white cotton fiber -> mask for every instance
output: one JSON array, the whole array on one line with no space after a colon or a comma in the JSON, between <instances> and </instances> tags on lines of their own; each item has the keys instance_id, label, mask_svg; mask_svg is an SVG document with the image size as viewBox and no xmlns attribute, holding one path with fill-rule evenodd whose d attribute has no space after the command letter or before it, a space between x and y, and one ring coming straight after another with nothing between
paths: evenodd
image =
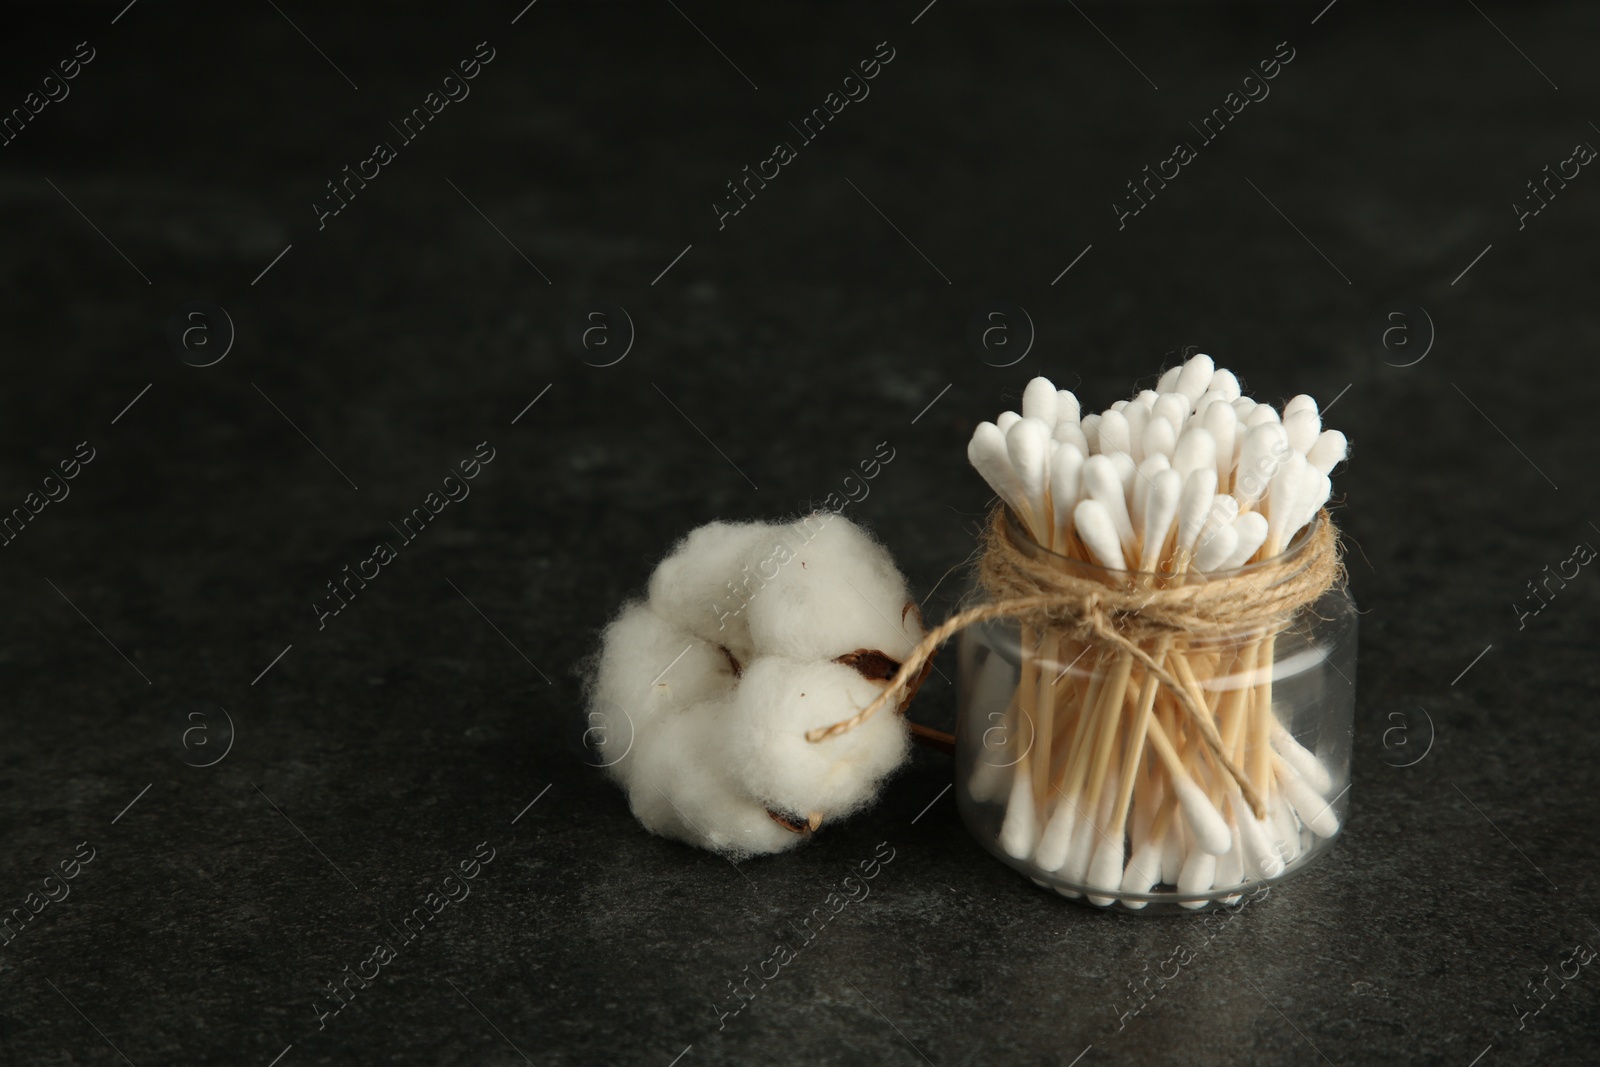
<instances>
[{"instance_id":1,"label":"white cotton fiber","mask_svg":"<svg viewBox=\"0 0 1600 1067\"><path fill-rule=\"evenodd\" d=\"M805 733L847 719L869 705L885 689L885 683L869 679L854 668L829 661L800 662L777 656L757 658L744 672L732 702L732 716L727 733L730 765L742 787L775 811L803 822L812 812L832 820L864 808L874 797L882 781L909 756L910 733L904 720L891 707L849 730L813 744Z\"/></svg>"},{"instance_id":2,"label":"white cotton fiber","mask_svg":"<svg viewBox=\"0 0 1600 1067\"><path fill-rule=\"evenodd\" d=\"M894 707L841 734L813 743L805 734L850 718L875 699L923 632L905 583L885 550L850 521L826 512L789 525L713 523L695 530L676 546L650 579L648 601L628 604L606 629L588 688L588 734L603 767L626 791L633 814L654 833L737 858L792 849L814 828L866 807L885 778L909 755L909 728ZM847 665L835 659L860 651Z\"/></svg>"},{"instance_id":3,"label":"white cotton fiber","mask_svg":"<svg viewBox=\"0 0 1600 1067\"><path fill-rule=\"evenodd\" d=\"M619 780L626 781L632 769L631 750L658 720L691 705L731 692L734 681L731 664L717 647L666 621L641 602L628 604L604 632L598 667L590 687L589 738L596 743L596 758Z\"/></svg>"},{"instance_id":4,"label":"white cotton fiber","mask_svg":"<svg viewBox=\"0 0 1600 1067\"><path fill-rule=\"evenodd\" d=\"M895 661L903 661L923 634L912 597L888 553L861 528L841 516L822 513L778 529L774 535L792 551L792 557L773 569L771 578L748 604L750 638L761 654L775 654L802 661L828 660L859 649L878 650Z\"/></svg>"},{"instance_id":5,"label":"white cotton fiber","mask_svg":"<svg viewBox=\"0 0 1600 1067\"><path fill-rule=\"evenodd\" d=\"M769 524L713 522L691 531L658 566L649 582L649 602L656 613L707 641L727 647L742 661L750 656L750 646L747 615L749 602L760 592L759 567L771 545L772 528Z\"/></svg>"},{"instance_id":6,"label":"white cotton fiber","mask_svg":"<svg viewBox=\"0 0 1600 1067\"><path fill-rule=\"evenodd\" d=\"M736 857L782 851L798 845L804 837L777 824L760 801L748 794L731 773L728 753L730 708L726 699L693 706L664 720L630 754L629 802L632 812L647 829L662 836Z\"/></svg>"}]
</instances>

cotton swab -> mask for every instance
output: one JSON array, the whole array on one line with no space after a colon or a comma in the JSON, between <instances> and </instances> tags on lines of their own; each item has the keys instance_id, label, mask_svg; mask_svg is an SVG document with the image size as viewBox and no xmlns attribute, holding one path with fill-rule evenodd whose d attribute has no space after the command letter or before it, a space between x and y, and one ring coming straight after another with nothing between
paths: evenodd
<instances>
[{"instance_id":1,"label":"cotton swab","mask_svg":"<svg viewBox=\"0 0 1600 1067\"><path fill-rule=\"evenodd\" d=\"M1145 428L1151 417L1150 404L1137 400L1130 403L1121 413L1128 425L1130 446L1127 450L1136 462L1144 458L1143 444Z\"/></svg>"},{"instance_id":2,"label":"cotton swab","mask_svg":"<svg viewBox=\"0 0 1600 1067\"><path fill-rule=\"evenodd\" d=\"M1308 500L1315 492L1314 479L1318 474L1299 453L1292 453L1280 465L1270 483L1267 503L1268 535L1264 544L1269 555L1279 552L1299 526L1295 521L1303 510L1302 502Z\"/></svg>"},{"instance_id":3,"label":"cotton swab","mask_svg":"<svg viewBox=\"0 0 1600 1067\"><path fill-rule=\"evenodd\" d=\"M1141 516L1140 539L1141 548L1138 570L1148 572L1155 569L1178 509L1184 481L1176 471L1167 469L1158 471L1151 477Z\"/></svg>"},{"instance_id":4,"label":"cotton swab","mask_svg":"<svg viewBox=\"0 0 1600 1067\"><path fill-rule=\"evenodd\" d=\"M1234 805L1245 864L1244 874L1253 873L1262 878L1272 878L1282 873L1285 865L1274 846L1271 836L1265 825L1235 798Z\"/></svg>"},{"instance_id":5,"label":"cotton swab","mask_svg":"<svg viewBox=\"0 0 1600 1067\"><path fill-rule=\"evenodd\" d=\"M1204 535L1195 553L1191 568L1204 574L1221 568L1222 563L1231 556L1237 544L1237 532L1231 524L1216 526Z\"/></svg>"},{"instance_id":6,"label":"cotton swab","mask_svg":"<svg viewBox=\"0 0 1600 1067\"><path fill-rule=\"evenodd\" d=\"M1211 384L1215 374L1214 362L1208 355L1198 354L1193 357L1183 366L1176 383L1176 390L1186 395L1192 405L1207 389Z\"/></svg>"},{"instance_id":7,"label":"cotton swab","mask_svg":"<svg viewBox=\"0 0 1600 1067\"><path fill-rule=\"evenodd\" d=\"M1058 399L1056 413L1057 426L1067 422L1078 423L1080 419L1080 404L1074 393L1068 390L1058 390Z\"/></svg>"},{"instance_id":8,"label":"cotton swab","mask_svg":"<svg viewBox=\"0 0 1600 1067\"><path fill-rule=\"evenodd\" d=\"M1325 475L1330 473L1335 466L1347 457L1347 443L1345 435L1337 430L1325 430L1318 437L1315 443L1307 453L1308 462Z\"/></svg>"},{"instance_id":9,"label":"cotton swab","mask_svg":"<svg viewBox=\"0 0 1600 1067\"><path fill-rule=\"evenodd\" d=\"M1072 514L1079 498L1081 483L1081 469L1085 460L1084 453L1074 444L1063 442L1056 445L1050 461L1050 491L1055 531L1054 544L1063 547L1072 533Z\"/></svg>"},{"instance_id":10,"label":"cotton swab","mask_svg":"<svg viewBox=\"0 0 1600 1067\"><path fill-rule=\"evenodd\" d=\"M1184 481L1177 517L1177 539L1175 550L1179 562L1176 569L1180 571L1187 569L1202 530L1210 514L1217 483L1217 476L1214 468L1204 468L1192 471Z\"/></svg>"},{"instance_id":11,"label":"cotton swab","mask_svg":"<svg viewBox=\"0 0 1600 1067\"><path fill-rule=\"evenodd\" d=\"M1098 417L1098 449L1102 454L1117 451L1132 454L1132 431L1126 415L1121 411L1107 410Z\"/></svg>"},{"instance_id":12,"label":"cotton swab","mask_svg":"<svg viewBox=\"0 0 1600 1067\"><path fill-rule=\"evenodd\" d=\"M1176 432L1171 422L1164 418L1158 416L1153 418L1146 424L1142 439L1143 456L1147 459L1158 455L1170 458L1176 445Z\"/></svg>"},{"instance_id":13,"label":"cotton swab","mask_svg":"<svg viewBox=\"0 0 1600 1067\"><path fill-rule=\"evenodd\" d=\"M984 787L988 797L1008 791L998 842L1007 855L1054 875L1051 885L1100 905L1153 891L1162 882L1198 899L1185 905L1236 901L1240 885L1278 876L1319 838L1338 833L1339 820L1324 797L1333 784L1327 767L1292 737L1273 713L1270 679L1215 690L1199 724L1222 749L1202 745L1174 699L1144 668L1130 687L1133 657L1114 653L1058 690L1040 666L1028 668L1007 713L1034 708L1038 747ZM1091 561L1107 571L1101 581L1163 587L1238 568L1280 552L1314 519L1330 493L1329 471L1344 459L1349 446L1339 431L1324 431L1314 399L1296 396L1281 411L1243 396L1236 376L1202 354L1162 373L1156 387L1084 416L1075 394L1035 377L1022 392L1021 413L1008 412L975 430L968 456L1035 540L1055 552ZM1158 642L1151 653L1202 706L1221 669L1238 670L1240 680L1271 675L1273 637L1267 633L1256 643L1221 655ZM1245 767L1266 807L1265 821L1254 815L1223 766ZM1037 653L1043 664L1070 656L1077 640L1050 636L1048 629L1024 640L1061 642ZM1226 752L1223 764L1202 757L1202 751Z\"/></svg>"},{"instance_id":14,"label":"cotton swab","mask_svg":"<svg viewBox=\"0 0 1600 1067\"><path fill-rule=\"evenodd\" d=\"M1232 844L1228 851L1217 859L1213 888L1225 888L1238 886L1243 879L1244 861L1240 829L1236 822L1231 830ZM1239 898L1235 895L1224 898L1223 904L1234 904Z\"/></svg>"},{"instance_id":15,"label":"cotton swab","mask_svg":"<svg viewBox=\"0 0 1600 1067\"><path fill-rule=\"evenodd\" d=\"M1029 763L1028 759L1022 759L1016 765L1005 816L999 835L999 843L1008 855L1016 859L1025 859L1033 853L1037 838L1037 825Z\"/></svg>"},{"instance_id":16,"label":"cotton swab","mask_svg":"<svg viewBox=\"0 0 1600 1067\"><path fill-rule=\"evenodd\" d=\"M1307 394L1298 394L1283 405L1282 416L1285 422L1293 415L1302 411L1308 411L1314 415L1319 415L1319 409L1316 400Z\"/></svg>"},{"instance_id":17,"label":"cotton swab","mask_svg":"<svg viewBox=\"0 0 1600 1067\"><path fill-rule=\"evenodd\" d=\"M1210 435L1214 442L1219 491L1226 492L1231 491L1235 438L1238 427L1238 417L1231 404L1213 404L1205 410L1201 425Z\"/></svg>"},{"instance_id":18,"label":"cotton swab","mask_svg":"<svg viewBox=\"0 0 1600 1067\"><path fill-rule=\"evenodd\" d=\"M1101 451L1099 439L1099 426L1101 419L1100 414L1091 414L1081 419L1079 425L1084 435L1089 447L1085 454L1087 455L1097 451Z\"/></svg>"},{"instance_id":19,"label":"cotton swab","mask_svg":"<svg viewBox=\"0 0 1600 1067\"><path fill-rule=\"evenodd\" d=\"M1321 420L1315 411L1303 409L1285 417L1283 424L1290 447L1303 456L1313 447L1321 431Z\"/></svg>"},{"instance_id":20,"label":"cotton swab","mask_svg":"<svg viewBox=\"0 0 1600 1067\"><path fill-rule=\"evenodd\" d=\"M1103 506L1111 522L1122 551L1130 550L1135 537L1124 494L1123 481L1111 459L1103 455L1087 457L1082 468L1083 495ZM1121 569L1121 564L1102 564ZM1123 554L1119 550L1118 559ZM1082 520L1078 519L1081 528Z\"/></svg>"},{"instance_id":21,"label":"cotton swab","mask_svg":"<svg viewBox=\"0 0 1600 1067\"><path fill-rule=\"evenodd\" d=\"M1281 723L1275 723L1270 737L1273 746L1283 759L1307 784L1319 794L1326 795L1332 788L1331 776L1320 760L1311 752L1299 743Z\"/></svg>"},{"instance_id":22,"label":"cotton swab","mask_svg":"<svg viewBox=\"0 0 1600 1067\"><path fill-rule=\"evenodd\" d=\"M1097 498L1081 499L1074 509L1073 518L1078 535L1099 565L1110 570L1126 570L1117 527L1109 508ZM1094 457L1091 457L1084 462L1086 471Z\"/></svg>"},{"instance_id":23,"label":"cotton swab","mask_svg":"<svg viewBox=\"0 0 1600 1067\"><path fill-rule=\"evenodd\" d=\"M1269 537L1269 522L1260 512L1248 512L1238 515L1232 524L1236 535L1235 549L1223 560L1218 569L1229 570L1244 566L1250 561Z\"/></svg>"},{"instance_id":24,"label":"cotton swab","mask_svg":"<svg viewBox=\"0 0 1600 1067\"><path fill-rule=\"evenodd\" d=\"M1030 509L1030 526L1035 537L1045 542L1049 541L1048 521L1052 511L1046 506L1047 462L1052 440L1050 426L1040 420L1026 417L1017 422L1006 435L1009 458ZM1054 400L1054 391L1049 394Z\"/></svg>"},{"instance_id":25,"label":"cotton swab","mask_svg":"<svg viewBox=\"0 0 1600 1067\"><path fill-rule=\"evenodd\" d=\"M1215 881L1216 866L1217 862L1216 856L1203 849L1196 848L1189 851L1176 882L1178 893L1186 895L1200 894L1210 890ZM1183 906L1192 909L1204 907L1209 901L1203 899L1179 901Z\"/></svg>"},{"instance_id":26,"label":"cotton swab","mask_svg":"<svg viewBox=\"0 0 1600 1067\"><path fill-rule=\"evenodd\" d=\"M1191 425L1185 428L1172 450L1172 467L1182 476L1187 477L1191 472L1203 468L1216 469L1217 446L1215 437L1202 426Z\"/></svg>"},{"instance_id":27,"label":"cotton swab","mask_svg":"<svg viewBox=\"0 0 1600 1067\"><path fill-rule=\"evenodd\" d=\"M1006 437L995 423L983 422L978 425L968 446L968 461L1015 514L1031 525L1031 506L1011 464Z\"/></svg>"},{"instance_id":28,"label":"cotton swab","mask_svg":"<svg viewBox=\"0 0 1600 1067\"><path fill-rule=\"evenodd\" d=\"M1250 428L1271 423L1281 425L1281 418L1276 410L1270 404L1256 404L1243 419L1244 424Z\"/></svg>"},{"instance_id":29,"label":"cotton swab","mask_svg":"<svg viewBox=\"0 0 1600 1067\"><path fill-rule=\"evenodd\" d=\"M1023 393L1021 409L1023 417L1036 419L1053 428L1057 421L1058 402L1058 393L1054 385L1047 378L1035 377L1026 386Z\"/></svg>"},{"instance_id":30,"label":"cotton swab","mask_svg":"<svg viewBox=\"0 0 1600 1067\"><path fill-rule=\"evenodd\" d=\"M1142 526L1145 505L1153 480L1158 473L1170 470L1170 462L1165 454L1157 452L1140 463L1127 495L1131 523L1138 537Z\"/></svg>"},{"instance_id":31,"label":"cotton swab","mask_svg":"<svg viewBox=\"0 0 1600 1067\"><path fill-rule=\"evenodd\" d=\"M1339 829L1338 819L1332 810L1331 802L1325 799L1303 779L1282 759L1273 760L1278 769L1278 779L1286 798L1293 807L1304 825L1319 837L1332 837Z\"/></svg>"},{"instance_id":32,"label":"cotton swab","mask_svg":"<svg viewBox=\"0 0 1600 1067\"><path fill-rule=\"evenodd\" d=\"M1281 426L1273 422L1254 426L1244 435L1233 493L1243 511L1250 509L1266 494L1269 485L1283 457L1288 451L1286 436Z\"/></svg>"},{"instance_id":33,"label":"cotton swab","mask_svg":"<svg viewBox=\"0 0 1600 1067\"><path fill-rule=\"evenodd\" d=\"M1085 455L1089 454L1091 449L1087 436L1082 427L1075 419L1071 420L1062 419L1056 423L1053 433L1054 440L1059 443L1069 443L1074 445Z\"/></svg>"},{"instance_id":34,"label":"cotton swab","mask_svg":"<svg viewBox=\"0 0 1600 1067\"><path fill-rule=\"evenodd\" d=\"M1169 423L1175 436L1181 432L1193 408L1193 400L1181 392L1161 393L1152 406L1152 418L1159 418Z\"/></svg>"},{"instance_id":35,"label":"cotton swab","mask_svg":"<svg viewBox=\"0 0 1600 1067\"><path fill-rule=\"evenodd\" d=\"M1115 452L1108 455L1123 490L1124 500L1131 500L1137 474L1137 464L1131 455L1125 452Z\"/></svg>"},{"instance_id":36,"label":"cotton swab","mask_svg":"<svg viewBox=\"0 0 1600 1067\"><path fill-rule=\"evenodd\" d=\"M1077 812L1072 800L1064 796L1058 796L1055 809L1040 839L1033 860L1044 871L1058 871L1066 862L1070 846L1077 827Z\"/></svg>"}]
</instances>

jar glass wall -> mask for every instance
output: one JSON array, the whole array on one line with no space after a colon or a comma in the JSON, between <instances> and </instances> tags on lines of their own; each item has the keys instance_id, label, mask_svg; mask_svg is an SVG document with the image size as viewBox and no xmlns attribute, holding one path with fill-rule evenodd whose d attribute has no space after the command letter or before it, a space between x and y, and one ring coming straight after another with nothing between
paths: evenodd
<instances>
[{"instance_id":1,"label":"jar glass wall","mask_svg":"<svg viewBox=\"0 0 1600 1067\"><path fill-rule=\"evenodd\" d=\"M1061 629L1000 620L973 626L961 634L956 761L957 799L964 822L984 847L1040 885L1093 905L1149 913L1235 904L1248 892L1295 875L1324 853L1340 832L1348 810L1357 620L1354 604L1341 583L1317 600L1265 625L1200 635L1169 635L1139 645L1194 697L1188 704L1129 652ZM1040 549L1013 523L1008 529L1016 546L1082 576L1133 587L1154 577L1107 570ZM1305 551L1313 530L1309 526L1277 559L1191 581L1249 580ZM1264 819L1247 802L1235 772L1254 788ZM1200 707L1210 723L1194 722L1192 707Z\"/></svg>"}]
</instances>

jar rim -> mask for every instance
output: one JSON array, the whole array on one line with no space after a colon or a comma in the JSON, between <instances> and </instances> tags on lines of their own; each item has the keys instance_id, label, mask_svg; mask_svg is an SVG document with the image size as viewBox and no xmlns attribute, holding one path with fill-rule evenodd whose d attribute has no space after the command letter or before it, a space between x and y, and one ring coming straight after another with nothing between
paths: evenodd
<instances>
[{"instance_id":1,"label":"jar rim","mask_svg":"<svg viewBox=\"0 0 1600 1067\"><path fill-rule=\"evenodd\" d=\"M1006 532L1018 547L1038 557L1046 558L1065 569L1091 576L1115 577L1119 582L1134 579L1171 579L1173 574L1156 571L1109 568L1095 562L1065 555L1039 544L1027 527L1008 506L1002 504L1005 514ZM1206 572L1190 571L1185 574L1186 583L1199 584L1247 576L1291 562L1303 555L1323 524L1329 520L1320 508L1315 516L1299 530L1282 551L1270 557L1229 569Z\"/></svg>"}]
</instances>

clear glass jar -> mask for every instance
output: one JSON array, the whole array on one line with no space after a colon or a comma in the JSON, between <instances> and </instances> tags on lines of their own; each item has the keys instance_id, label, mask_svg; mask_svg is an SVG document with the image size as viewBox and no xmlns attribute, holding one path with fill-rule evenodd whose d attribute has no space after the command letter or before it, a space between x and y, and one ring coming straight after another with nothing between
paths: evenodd
<instances>
[{"instance_id":1,"label":"clear glass jar","mask_svg":"<svg viewBox=\"0 0 1600 1067\"><path fill-rule=\"evenodd\" d=\"M970 627L961 634L955 789L963 821L984 847L1040 885L1089 904L1150 914L1237 904L1246 892L1280 882L1304 869L1332 845L1348 813L1357 627L1355 606L1342 583L1278 623L1219 636L1159 640L1140 646L1203 702L1227 754L1264 803L1267 819L1257 820L1231 775L1205 746L1180 701L1133 657L1112 646L1002 620ZM1152 576L1111 571L1042 549L1013 521L1008 529L1017 547L1081 576L1122 585ZM1312 540L1309 526L1273 563L1295 559ZM1265 567L1259 563L1188 580L1221 581Z\"/></svg>"}]
</instances>

